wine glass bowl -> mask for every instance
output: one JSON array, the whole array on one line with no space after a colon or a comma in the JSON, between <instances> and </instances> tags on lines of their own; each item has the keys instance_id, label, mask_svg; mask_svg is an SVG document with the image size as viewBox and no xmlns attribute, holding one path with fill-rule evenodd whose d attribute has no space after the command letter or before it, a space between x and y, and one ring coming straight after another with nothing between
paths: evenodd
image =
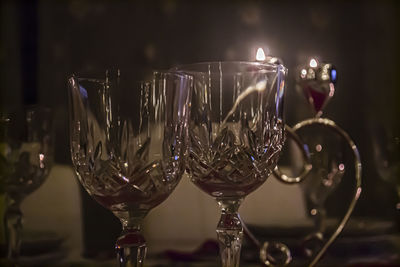
<instances>
[{"instance_id":1,"label":"wine glass bowl","mask_svg":"<svg viewBox=\"0 0 400 267\"><path fill-rule=\"evenodd\" d=\"M216 199L222 211L222 215L217 227L217 234L219 242L223 266L239 266L241 242L243 230L239 216L237 212L243 198L264 183L276 165L284 141L283 106L284 80L286 70L282 65L252 62L206 62L189 65L179 66L175 69L194 75L194 85L192 95L191 109L189 153L187 163L187 171L192 182L202 190Z\"/></svg>"},{"instance_id":2,"label":"wine glass bowl","mask_svg":"<svg viewBox=\"0 0 400 267\"><path fill-rule=\"evenodd\" d=\"M283 140L282 118L273 114L270 109L275 108L274 99L276 92L271 88L276 82L274 78L273 66L254 63L236 62L213 63L195 64L183 67L186 72L198 68L204 72L200 75L194 73L195 85L192 98L192 118L190 128L190 151L188 159L188 170L192 181L204 191L214 197L221 198L231 198L244 197L257 188L267 179L276 163ZM209 73L205 70L209 68Z\"/></svg>"},{"instance_id":3,"label":"wine glass bowl","mask_svg":"<svg viewBox=\"0 0 400 267\"><path fill-rule=\"evenodd\" d=\"M140 232L140 223L150 210L165 200L172 192L182 177L187 149L187 128L189 109L190 91L193 80L188 75L169 72L154 73L152 82L135 82L129 73L117 70L106 72L105 78L99 79L73 77L69 78L70 98L70 139L72 160L79 180L88 193L103 206L110 210L120 219L123 229L122 233L116 244L120 266L142 266L146 251L145 241Z\"/></svg>"}]
</instances>

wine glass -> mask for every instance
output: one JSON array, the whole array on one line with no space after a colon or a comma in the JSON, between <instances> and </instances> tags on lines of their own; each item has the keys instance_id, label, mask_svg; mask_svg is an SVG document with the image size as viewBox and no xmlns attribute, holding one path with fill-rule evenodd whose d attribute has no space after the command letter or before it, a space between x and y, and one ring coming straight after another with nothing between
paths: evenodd
<instances>
[{"instance_id":1,"label":"wine glass","mask_svg":"<svg viewBox=\"0 0 400 267\"><path fill-rule=\"evenodd\" d=\"M0 113L0 189L2 193L6 193L7 204L5 215L6 236L7 248L7 257L12 263L17 263L20 255L22 222L22 213L20 209L20 205L24 198L42 185L48 175L53 162L52 120L50 110L36 106L32 106L18 112L8 113Z\"/></svg>"},{"instance_id":2,"label":"wine glass","mask_svg":"<svg viewBox=\"0 0 400 267\"><path fill-rule=\"evenodd\" d=\"M265 182L276 165L284 140L284 124L282 120L283 109L284 80L287 70L282 65L251 62L206 62L179 66L174 69L192 74L194 79L191 107L191 119L189 128L190 136L187 168L191 181L202 190L216 199L221 210L221 217L216 230L222 262L222 266L239 266L240 254L243 232L243 227L238 212L239 207L245 197Z\"/></svg>"},{"instance_id":3,"label":"wine glass","mask_svg":"<svg viewBox=\"0 0 400 267\"><path fill-rule=\"evenodd\" d=\"M163 202L172 192L180 180L185 168L185 157L187 150L187 129L192 78L188 75L169 72L155 72L151 82L135 82L132 77L134 73L110 70L106 72L105 77L101 79L72 77L69 80L70 101L69 105L70 121L70 141L72 160L80 182L89 194L102 205L111 211L121 221L123 230L116 243L116 249L120 266L143 266L146 252L146 243L140 232L141 221L151 209Z\"/></svg>"}]
</instances>

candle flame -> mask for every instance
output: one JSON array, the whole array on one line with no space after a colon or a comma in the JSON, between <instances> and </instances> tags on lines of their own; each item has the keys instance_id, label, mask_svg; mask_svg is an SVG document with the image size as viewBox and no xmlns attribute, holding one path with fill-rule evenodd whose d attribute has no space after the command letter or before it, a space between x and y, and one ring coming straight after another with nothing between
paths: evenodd
<instances>
[{"instance_id":1,"label":"candle flame","mask_svg":"<svg viewBox=\"0 0 400 267\"><path fill-rule=\"evenodd\" d=\"M310 61L309 65L311 65L309 66L313 68L317 67L318 63L317 63L316 59L312 58Z\"/></svg>"},{"instance_id":2,"label":"candle flame","mask_svg":"<svg viewBox=\"0 0 400 267\"><path fill-rule=\"evenodd\" d=\"M261 47L257 49L256 58L257 61L265 61L266 58L265 55L264 51Z\"/></svg>"}]
</instances>

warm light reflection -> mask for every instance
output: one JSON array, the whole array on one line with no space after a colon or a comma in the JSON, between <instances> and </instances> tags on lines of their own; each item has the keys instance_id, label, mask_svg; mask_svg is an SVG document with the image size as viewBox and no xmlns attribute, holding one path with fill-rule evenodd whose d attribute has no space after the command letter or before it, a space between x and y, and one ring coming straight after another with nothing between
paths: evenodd
<instances>
[{"instance_id":1,"label":"warm light reflection","mask_svg":"<svg viewBox=\"0 0 400 267\"><path fill-rule=\"evenodd\" d=\"M317 214L317 210L315 209L313 209L310 211L311 215L315 216Z\"/></svg>"},{"instance_id":2,"label":"warm light reflection","mask_svg":"<svg viewBox=\"0 0 400 267\"><path fill-rule=\"evenodd\" d=\"M40 164L39 162L39 167L42 169L45 167L44 162L45 157L44 154L40 153L39 156L39 160Z\"/></svg>"},{"instance_id":3,"label":"warm light reflection","mask_svg":"<svg viewBox=\"0 0 400 267\"><path fill-rule=\"evenodd\" d=\"M339 170L342 171L343 171L345 167L343 163L342 162L339 166Z\"/></svg>"},{"instance_id":4,"label":"warm light reflection","mask_svg":"<svg viewBox=\"0 0 400 267\"><path fill-rule=\"evenodd\" d=\"M268 63L270 63L274 64L280 61L279 60L279 59L275 57L269 57Z\"/></svg>"},{"instance_id":5,"label":"warm light reflection","mask_svg":"<svg viewBox=\"0 0 400 267\"><path fill-rule=\"evenodd\" d=\"M321 152L322 150L322 145L318 144L317 146L316 144L316 150L317 152Z\"/></svg>"},{"instance_id":6,"label":"warm light reflection","mask_svg":"<svg viewBox=\"0 0 400 267\"><path fill-rule=\"evenodd\" d=\"M307 70L306 69L302 69L301 72L301 78L305 78L307 73Z\"/></svg>"},{"instance_id":7,"label":"warm light reflection","mask_svg":"<svg viewBox=\"0 0 400 267\"><path fill-rule=\"evenodd\" d=\"M330 64L326 64L324 65L323 65L321 77L321 79L325 81L330 80L329 69L331 65Z\"/></svg>"},{"instance_id":8,"label":"warm light reflection","mask_svg":"<svg viewBox=\"0 0 400 267\"><path fill-rule=\"evenodd\" d=\"M316 59L312 58L310 61L309 65L311 65L309 66L313 68L317 67L318 63L317 63Z\"/></svg>"},{"instance_id":9,"label":"warm light reflection","mask_svg":"<svg viewBox=\"0 0 400 267\"><path fill-rule=\"evenodd\" d=\"M256 60L259 61L265 61L266 57L263 49L262 48L258 48L257 51L256 56Z\"/></svg>"},{"instance_id":10,"label":"warm light reflection","mask_svg":"<svg viewBox=\"0 0 400 267\"><path fill-rule=\"evenodd\" d=\"M335 92L335 88L333 83L329 83L330 91L329 92L329 96L332 97L333 97L333 96Z\"/></svg>"}]
</instances>

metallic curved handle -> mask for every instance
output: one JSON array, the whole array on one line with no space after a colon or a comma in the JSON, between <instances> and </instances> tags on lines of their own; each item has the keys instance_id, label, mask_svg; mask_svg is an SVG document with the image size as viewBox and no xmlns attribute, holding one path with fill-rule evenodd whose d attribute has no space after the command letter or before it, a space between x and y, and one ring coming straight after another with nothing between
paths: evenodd
<instances>
[{"instance_id":1,"label":"metallic curved handle","mask_svg":"<svg viewBox=\"0 0 400 267\"><path fill-rule=\"evenodd\" d=\"M243 229L245 235L251 242L255 246L259 249L259 258L262 264L266 266L272 266L270 267L279 266L287 266L292 260L292 258L290 250L285 244L276 242L264 242L262 245L260 242L252 233L248 228L243 220L239 216Z\"/></svg>"},{"instance_id":2,"label":"metallic curved handle","mask_svg":"<svg viewBox=\"0 0 400 267\"><path fill-rule=\"evenodd\" d=\"M293 177L288 176L285 174L283 174L279 167L280 166L276 166L273 172L274 176L278 178L278 180L284 183L289 184L293 184L302 182L309 173L312 168L312 166L310 162L310 157L308 147L302 142L300 138L295 132L292 128L287 125L285 125L286 138L291 138L300 149L305 163L303 169L302 174L301 172L299 176Z\"/></svg>"},{"instance_id":3,"label":"metallic curved handle","mask_svg":"<svg viewBox=\"0 0 400 267\"><path fill-rule=\"evenodd\" d=\"M334 121L324 118L313 118L302 121L298 123L293 127L293 131L295 132L300 129L307 126L314 125L318 124L333 130L334 131L345 139L352 150L354 155L355 171L355 182L354 195L348 209L343 218L339 224L336 230L328 240L312 261L309 266L311 267L316 265L328 248L341 232L348 220L354 208L356 203L360 196L362 190L361 187L361 162L359 152L355 144L346 132L338 126L336 125Z\"/></svg>"},{"instance_id":4,"label":"metallic curved handle","mask_svg":"<svg viewBox=\"0 0 400 267\"><path fill-rule=\"evenodd\" d=\"M283 243L269 242L264 242L263 246L260 249L260 259L262 263L266 266L286 266L291 262L292 258L289 248L284 244Z\"/></svg>"}]
</instances>

